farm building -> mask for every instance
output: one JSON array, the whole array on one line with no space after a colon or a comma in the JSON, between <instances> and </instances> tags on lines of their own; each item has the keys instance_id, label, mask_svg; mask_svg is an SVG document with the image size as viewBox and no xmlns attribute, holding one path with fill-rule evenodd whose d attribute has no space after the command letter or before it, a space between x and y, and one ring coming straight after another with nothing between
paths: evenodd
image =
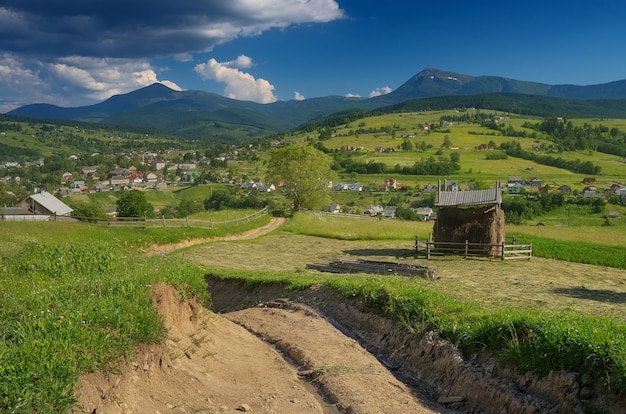
<instances>
[{"instance_id":1,"label":"farm building","mask_svg":"<svg viewBox=\"0 0 626 414\"><path fill-rule=\"evenodd\" d=\"M21 220L48 220L52 217L55 218L57 217L70 216L73 209L67 205L50 193L43 191L40 193L34 194L29 196L24 200L18 204L18 208L11 212L12 219ZM5 215L4 219L8 219L8 215Z\"/></svg>"},{"instance_id":2,"label":"farm building","mask_svg":"<svg viewBox=\"0 0 626 414\"><path fill-rule=\"evenodd\" d=\"M481 250L488 256L495 256L499 255L499 249L494 245L503 245L505 238L505 218L503 210L501 209L502 197L500 190L497 185L494 189L463 191L438 191L435 206L439 208L433 231L433 239L436 245L440 243L471 243L482 244Z\"/></svg>"}]
</instances>

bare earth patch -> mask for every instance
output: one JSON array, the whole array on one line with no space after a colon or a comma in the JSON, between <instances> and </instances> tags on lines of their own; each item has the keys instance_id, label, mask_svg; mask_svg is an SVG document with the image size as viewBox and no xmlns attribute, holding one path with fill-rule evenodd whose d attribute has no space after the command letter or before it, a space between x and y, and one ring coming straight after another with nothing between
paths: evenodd
<instances>
[{"instance_id":1,"label":"bare earth patch","mask_svg":"<svg viewBox=\"0 0 626 414\"><path fill-rule=\"evenodd\" d=\"M260 413L324 413L326 405L312 387L298 377L297 373L272 347L236 324L203 308L199 304L191 302L180 302L176 291L169 286L162 285L155 287L153 295L155 305L164 319L169 332L165 343L141 346L128 363L123 363L119 368L119 373L99 372L82 376L75 390L80 396L75 412L98 413L165 413L172 412L205 413L249 411Z\"/></svg>"},{"instance_id":2,"label":"bare earth patch","mask_svg":"<svg viewBox=\"0 0 626 414\"><path fill-rule=\"evenodd\" d=\"M81 395L75 412L100 413L151 413L184 412L205 413L247 411L261 413L372 413L394 412L433 413L443 411L431 409L404 384L393 376L378 360L355 341L347 337L310 309L300 305L286 309L259 307L232 313L225 318L207 310L193 302L180 302L176 291L166 284L154 288L153 299L169 331L165 343L141 346L128 362L121 365L119 374L100 372L86 375L80 379L75 392ZM287 349L292 360L306 364L306 370L300 371L285 361L272 345L281 341L280 349ZM320 386L330 401L324 401L316 388ZM246 328L260 336L256 336L237 324L244 324Z\"/></svg>"}]
</instances>

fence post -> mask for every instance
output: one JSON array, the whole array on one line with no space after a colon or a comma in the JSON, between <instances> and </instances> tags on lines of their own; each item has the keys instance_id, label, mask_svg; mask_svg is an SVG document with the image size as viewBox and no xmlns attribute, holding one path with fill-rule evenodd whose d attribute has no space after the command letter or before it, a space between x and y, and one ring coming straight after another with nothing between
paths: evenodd
<instances>
[{"instance_id":1,"label":"fence post","mask_svg":"<svg viewBox=\"0 0 626 414\"><path fill-rule=\"evenodd\" d=\"M465 242L465 258L468 258L468 255L469 243L467 239Z\"/></svg>"},{"instance_id":2,"label":"fence post","mask_svg":"<svg viewBox=\"0 0 626 414\"><path fill-rule=\"evenodd\" d=\"M501 251L501 260L505 260L505 244L506 243L502 242Z\"/></svg>"},{"instance_id":3,"label":"fence post","mask_svg":"<svg viewBox=\"0 0 626 414\"><path fill-rule=\"evenodd\" d=\"M166 226L166 223L164 215L162 215L162 220L163 228L167 227Z\"/></svg>"}]
</instances>

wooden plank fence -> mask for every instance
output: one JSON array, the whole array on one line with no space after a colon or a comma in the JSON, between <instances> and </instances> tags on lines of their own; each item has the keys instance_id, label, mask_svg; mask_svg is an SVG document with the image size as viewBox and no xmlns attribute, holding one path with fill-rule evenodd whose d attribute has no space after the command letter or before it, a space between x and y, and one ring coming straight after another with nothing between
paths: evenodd
<instances>
[{"instance_id":1,"label":"wooden plank fence","mask_svg":"<svg viewBox=\"0 0 626 414\"><path fill-rule=\"evenodd\" d=\"M530 260L532 256L532 243L528 244L522 244L516 243L515 237L509 244L504 243L498 244L470 243L468 240L463 243L455 242L436 242L432 241L432 236L430 240L420 240L417 236L415 239L415 248L418 254L425 255L429 260L432 256L455 255L461 255L466 258L475 257L484 257L499 258L503 260L526 259Z\"/></svg>"}]
</instances>

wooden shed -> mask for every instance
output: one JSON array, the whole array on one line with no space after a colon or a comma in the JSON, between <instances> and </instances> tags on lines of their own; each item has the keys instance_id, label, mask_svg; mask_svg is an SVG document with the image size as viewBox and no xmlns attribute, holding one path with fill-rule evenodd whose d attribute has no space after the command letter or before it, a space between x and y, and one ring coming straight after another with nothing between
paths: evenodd
<instances>
[{"instance_id":1,"label":"wooden shed","mask_svg":"<svg viewBox=\"0 0 626 414\"><path fill-rule=\"evenodd\" d=\"M505 242L505 216L501 208L502 198L500 187L496 185L494 189L462 191L438 191L434 206L439 208L433 231L433 240L436 245L446 243L465 243L476 244L473 248L488 256L498 256L501 250L499 247Z\"/></svg>"}]
</instances>

